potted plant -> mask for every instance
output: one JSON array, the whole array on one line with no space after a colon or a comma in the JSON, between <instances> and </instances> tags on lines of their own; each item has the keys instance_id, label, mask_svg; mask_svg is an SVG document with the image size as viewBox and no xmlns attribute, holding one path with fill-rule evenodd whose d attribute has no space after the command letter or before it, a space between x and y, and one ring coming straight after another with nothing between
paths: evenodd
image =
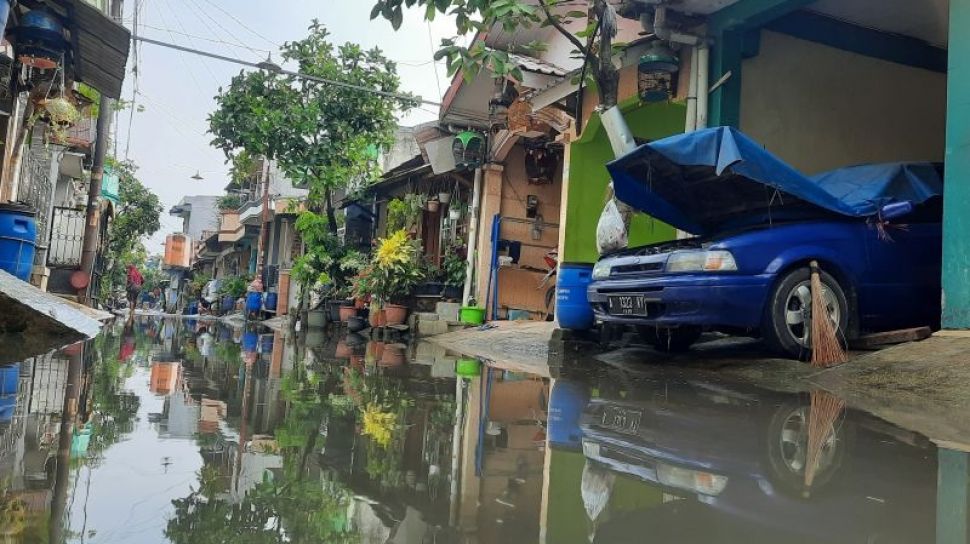
<instances>
[{"instance_id":1,"label":"potted plant","mask_svg":"<svg viewBox=\"0 0 970 544\"><path fill-rule=\"evenodd\" d=\"M456 221L460 220L465 211L466 205L460 200L455 198L452 202L449 208L449 219L452 221Z\"/></svg>"},{"instance_id":2,"label":"potted plant","mask_svg":"<svg viewBox=\"0 0 970 544\"><path fill-rule=\"evenodd\" d=\"M484 324L486 312L485 308L479 307L474 299L471 299L468 305L460 307L459 320L462 324L477 326Z\"/></svg>"},{"instance_id":3,"label":"potted plant","mask_svg":"<svg viewBox=\"0 0 970 544\"><path fill-rule=\"evenodd\" d=\"M220 286L219 293L222 297L222 309L224 313L230 311L236 306L236 301L246 294L248 281L245 277L236 276L224 280Z\"/></svg>"},{"instance_id":4,"label":"potted plant","mask_svg":"<svg viewBox=\"0 0 970 544\"><path fill-rule=\"evenodd\" d=\"M445 285L443 295L445 299L454 300L460 299L463 294L463 290L466 279L467 265L467 251L463 244L455 244L447 248L443 261L442 268Z\"/></svg>"},{"instance_id":5,"label":"potted plant","mask_svg":"<svg viewBox=\"0 0 970 544\"><path fill-rule=\"evenodd\" d=\"M425 280L417 285L414 292L415 296L440 296L445 286L445 279L444 270L433 262L429 261L426 265L424 271Z\"/></svg>"},{"instance_id":6,"label":"potted plant","mask_svg":"<svg viewBox=\"0 0 970 544\"><path fill-rule=\"evenodd\" d=\"M438 193L438 201L443 205L448 205L451 200L451 192L446 190Z\"/></svg>"},{"instance_id":7,"label":"potted plant","mask_svg":"<svg viewBox=\"0 0 970 544\"><path fill-rule=\"evenodd\" d=\"M434 213L438 212L441 203L437 200L431 197L427 202L426 208L430 213Z\"/></svg>"},{"instance_id":8,"label":"potted plant","mask_svg":"<svg viewBox=\"0 0 970 544\"><path fill-rule=\"evenodd\" d=\"M400 229L379 242L373 258L373 267L375 279L374 294L383 306L385 317L388 325L403 324L407 316L407 307L401 304L411 295L413 289L423 278L419 247L416 241L409 239L406 231Z\"/></svg>"}]
</instances>

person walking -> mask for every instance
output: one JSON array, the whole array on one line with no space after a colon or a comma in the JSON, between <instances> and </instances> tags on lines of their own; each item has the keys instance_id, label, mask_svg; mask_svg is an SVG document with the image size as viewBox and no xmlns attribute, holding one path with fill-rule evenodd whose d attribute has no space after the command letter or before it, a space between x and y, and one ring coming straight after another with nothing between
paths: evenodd
<instances>
[{"instance_id":1,"label":"person walking","mask_svg":"<svg viewBox=\"0 0 970 544\"><path fill-rule=\"evenodd\" d=\"M143 285L144 279L138 269L133 265L128 265L127 270L127 285L126 289L130 311L130 317L133 318L136 304Z\"/></svg>"}]
</instances>

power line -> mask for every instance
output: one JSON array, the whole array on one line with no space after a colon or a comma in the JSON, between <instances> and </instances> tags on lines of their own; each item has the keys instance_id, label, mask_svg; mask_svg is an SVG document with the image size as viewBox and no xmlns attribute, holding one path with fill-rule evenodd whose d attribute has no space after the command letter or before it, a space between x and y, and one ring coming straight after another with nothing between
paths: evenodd
<instances>
[{"instance_id":1,"label":"power line","mask_svg":"<svg viewBox=\"0 0 970 544\"><path fill-rule=\"evenodd\" d=\"M203 0L208 4L227 16L248 32L279 49L279 44L259 33L248 26L244 23L232 13L224 9L210 0Z\"/></svg>"},{"instance_id":2,"label":"power line","mask_svg":"<svg viewBox=\"0 0 970 544\"><path fill-rule=\"evenodd\" d=\"M140 23L139 24L141 27L183 36L185 37L212 43L219 44L235 48L266 53L272 52L268 49L253 48L248 46L245 46L223 40L191 34L176 31L166 28Z\"/></svg>"},{"instance_id":3,"label":"power line","mask_svg":"<svg viewBox=\"0 0 970 544\"><path fill-rule=\"evenodd\" d=\"M190 0L190 2L203 16L211 21L220 29L228 35L228 37L236 41L242 47L249 50L254 53L258 53L258 51L246 45L244 41L242 40L229 30L224 27L218 20L214 18L207 12L194 0ZM216 33L205 21L204 17L201 21L206 27L211 32L215 35Z\"/></svg>"},{"instance_id":4,"label":"power line","mask_svg":"<svg viewBox=\"0 0 970 544\"><path fill-rule=\"evenodd\" d=\"M187 32L178 14L178 11L172 7L168 0L164 0L166 8L170 10L175 19L177 25L183 32ZM220 83L219 77L218 79L207 62L202 62L203 65L212 78L214 83L218 86ZM189 43L194 47L196 43L191 39L189 39Z\"/></svg>"},{"instance_id":5,"label":"power line","mask_svg":"<svg viewBox=\"0 0 970 544\"><path fill-rule=\"evenodd\" d=\"M419 96L414 96L384 91L328 79L288 70L263 62L256 63L187 47L172 43L146 38L138 35L134 40L197 55L233 63L316 82L402 100L415 101L424 104L441 107L441 103L425 99Z\"/></svg>"}]
</instances>

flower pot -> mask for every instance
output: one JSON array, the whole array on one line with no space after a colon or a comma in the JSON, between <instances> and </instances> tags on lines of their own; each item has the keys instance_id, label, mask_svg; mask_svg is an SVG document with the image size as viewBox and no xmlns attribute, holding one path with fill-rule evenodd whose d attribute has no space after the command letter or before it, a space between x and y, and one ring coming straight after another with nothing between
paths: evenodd
<instances>
[{"instance_id":1,"label":"flower pot","mask_svg":"<svg viewBox=\"0 0 970 544\"><path fill-rule=\"evenodd\" d=\"M385 317L387 325L401 325L406 321L408 314L408 307L392 304L387 304L384 309Z\"/></svg>"},{"instance_id":2,"label":"flower pot","mask_svg":"<svg viewBox=\"0 0 970 544\"><path fill-rule=\"evenodd\" d=\"M344 323L348 322L350 318L357 316L357 309L353 306L342 305L338 309L339 320Z\"/></svg>"},{"instance_id":3,"label":"flower pot","mask_svg":"<svg viewBox=\"0 0 970 544\"><path fill-rule=\"evenodd\" d=\"M382 309L374 309L372 308L370 312L369 319L369 323L372 328L378 328L386 326L385 311Z\"/></svg>"},{"instance_id":4,"label":"flower pot","mask_svg":"<svg viewBox=\"0 0 970 544\"><path fill-rule=\"evenodd\" d=\"M342 340L337 343L335 353L335 358L342 359L349 359L353 355L352 350L345 341Z\"/></svg>"},{"instance_id":5,"label":"flower pot","mask_svg":"<svg viewBox=\"0 0 970 544\"><path fill-rule=\"evenodd\" d=\"M478 307L462 307L459 314L459 319L463 324L479 326L485 323L485 309Z\"/></svg>"},{"instance_id":6,"label":"flower pot","mask_svg":"<svg viewBox=\"0 0 970 544\"><path fill-rule=\"evenodd\" d=\"M444 288L444 284L440 282L426 282L418 285L415 288L415 295L420 296L427 296L440 295Z\"/></svg>"},{"instance_id":7,"label":"flower pot","mask_svg":"<svg viewBox=\"0 0 970 544\"><path fill-rule=\"evenodd\" d=\"M341 314L341 307L344 301L336 300L329 300L326 304L327 314L330 321L334 322L338 322L342 321Z\"/></svg>"},{"instance_id":8,"label":"flower pot","mask_svg":"<svg viewBox=\"0 0 970 544\"><path fill-rule=\"evenodd\" d=\"M428 200L426 205L427 211L431 213L437 213L440 207L440 202L436 200Z\"/></svg>"},{"instance_id":9,"label":"flower pot","mask_svg":"<svg viewBox=\"0 0 970 544\"><path fill-rule=\"evenodd\" d=\"M365 362L375 364L382 359L386 348L385 349L386 344L383 342L370 341L367 345L365 355Z\"/></svg>"},{"instance_id":10,"label":"flower pot","mask_svg":"<svg viewBox=\"0 0 970 544\"><path fill-rule=\"evenodd\" d=\"M320 309L308 311L307 326L311 328L323 328L326 324L326 313L324 309Z\"/></svg>"},{"instance_id":11,"label":"flower pot","mask_svg":"<svg viewBox=\"0 0 970 544\"><path fill-rule=\"evenodd\" d=\"M446 285L444 289L442 294L443 298L451 300L457 300L462 298L463 294L463 286Z\"/></svg>"},{"instance_id":12,"label":"flower pot","mask_svg":"<svg viewBox=\"0 0 970 544\"><path fill-rule=\"evenodd\" d=\"M354 298L354 307L358 310L364 310L368 308L368 303L366 299L362 297Z\"/></svg>"},{"instance_id":13,"label":"flower pot","mask_svg":"<svg viewBox=\"0 0 970 544\"><path fill-rule=\"evenodd\" d=\"M449 211L449 219L453 221L458 221L461 217L461 210L457 208L450 208Z\"/></svg>"},{"instance_id":14,"label":"flower pot","mask_svg":"<svg viewBox=\"0 0 970 544\"><path fill-rule=\"evenodd\" d=\"M451 193L449 192L441 192L439 193L438 194L438 200L441 204L442 205L448 205L451 199Z\"/></svg>"},{"instance_id":15,"label":"flower pot","mask_svg":"<svg viewBox=\"0 0 970 544\"><path fill-rule=\"evenodd\" d=\"M367 322L362 318L356 315L354 315L347 320L348 331L352 333L359 332L367 328Z\"/></svg>"},{"instance_id":16,"label":"flower pot","mask_svg":"<svg viewBox=\"0 0 970 544\"><path fill-rule=\"evenodd\" d=\"M382 367L395 367L403 365L406 361L405 356L404 349L397 345L388 345L384 348L382 356L377 364Z\"/></svg>"}]
</instances>

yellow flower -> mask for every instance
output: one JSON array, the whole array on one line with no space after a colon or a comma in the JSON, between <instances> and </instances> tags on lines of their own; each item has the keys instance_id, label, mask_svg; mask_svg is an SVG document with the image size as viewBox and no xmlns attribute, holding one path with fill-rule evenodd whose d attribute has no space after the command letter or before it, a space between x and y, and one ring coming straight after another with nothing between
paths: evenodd
<instances>
[{"instance_id":1,"label":"yellow flower","mask_svg":"<svg viewBox=\"0 0 970 544\"><path fill-rule=\"evenodd\" d=\"M408 261L409 255L409 249L407 235L405 230L399 230L381 241L377 251L376 259L379 267L386 268L396 263L404 263Z\"/></svg>"},{"instance_id":2,"label":"yellow flower","mask_svg":"<svg viewBox=\"0 0 970 544\"><path fill-rule=\"evenodd\" d=\"M376 443L385 448L390 445L393 431L396 426L396 414L388 412L382 412L375 404L370 404L365 408L363 416L363 425L362 434L372 437Z\"/></svg>"}]
</instances>

